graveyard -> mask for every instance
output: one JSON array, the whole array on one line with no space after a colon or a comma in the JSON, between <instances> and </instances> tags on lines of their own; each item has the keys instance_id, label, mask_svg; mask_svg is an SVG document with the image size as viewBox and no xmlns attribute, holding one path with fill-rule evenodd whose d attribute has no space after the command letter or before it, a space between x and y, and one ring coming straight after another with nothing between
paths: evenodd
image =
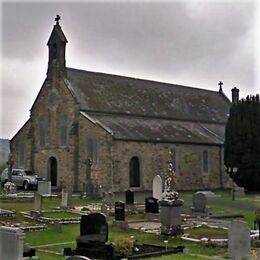
<instances>
[{"instance_id":1,"label":"graveyard","mask_svg":"<svg viewBox=\"0 0 260 260\"><path fill-rule=\"evenodd\" d=\"M0 195L0 219L1 225L0 229L1 243L1 251L5 245L4 240L10 241L8 227L18 234L22 242L17 248L21 251L23 246L31 249L36 254L29 259L37 259L52 260L69 258L71 254L87 254L88 258L99 259L120 259L124 257L131 259L139 259L149 257L153 259L189 259L226 259L239 256L252 257L260 257L259 217L260 199L259 194L237 194L233 201L230 190L220 191L182 192L178 194L169 189L165 194L172 199L165 201L165 195L148 192L135 192L129 191L112 194L105 194L101 197L92 198L81 194L74 194L63 191L41 191L39 196L39 191L32 190L23 194L20 190L17 194ZM156 199L158 194L160 199Z\"/></svg>"}]
</instances>

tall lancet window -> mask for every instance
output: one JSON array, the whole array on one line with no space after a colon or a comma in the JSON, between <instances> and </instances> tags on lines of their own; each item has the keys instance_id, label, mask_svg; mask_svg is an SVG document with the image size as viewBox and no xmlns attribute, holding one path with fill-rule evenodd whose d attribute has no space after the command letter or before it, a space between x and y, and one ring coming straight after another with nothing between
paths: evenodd
<instances>
[{"instance_id":1,"label":"tall lancet window","mask_svg":"<svg viewBox=\"0 0 260 260\"><path fill-rule=\"evenodd\" d=\"M209 171L209 156L208 149L204 149L203 151L202 158L203 156L202 161L203 174L204 173L208 173Z\"/></svg>"},{"instance_id":2,"label":"tall lancet window","mask_svg":"<svg viewBox=\"0 0 260 260\"><path fill-rule=\"evenodd\" d=\"M55 59L57 58L57 45L55 42L52 47L53 47L52 52L52 58Z\"/></svg>"},{"instance_id":3,"label":"tall lancet window","mask_svg":"<svg viewBox=\"0 0 260 260\"><path fill-rule=\"evenodd\" d=\"M25 165L25 148L24 143L19 143L18 150L18 163L19 167L24 167Z\"/></svg>"},{"instance_id":4,"label":"tall lancet window","mask_svg":"<svg viewBox=\"0 0 260 260\"><path fill-rule=\"evenodd\" d=\"M62 146L66 146L67 144L67 122L68 124L67 115L64 113L62 113L59 118L59 137L60 145Z\"/></svg>"},{"instance_id":5,"label":"tall lancet window","mask_svg":"<svg viewBox=\"0 0 260 260\"><path fill-rule=\"evenodd\" d=\"M46 135L47 125L47 121L45 116L41 116L39 119L39 128L40 146L43 147L46 145Z\"/></svg>"}]
</instances>

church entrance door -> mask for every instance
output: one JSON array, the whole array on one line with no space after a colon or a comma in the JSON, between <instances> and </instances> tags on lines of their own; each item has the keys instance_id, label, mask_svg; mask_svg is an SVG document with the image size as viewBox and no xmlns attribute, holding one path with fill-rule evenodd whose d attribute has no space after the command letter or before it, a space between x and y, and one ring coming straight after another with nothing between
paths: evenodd
<instances>
[{"instance_id":1,"label":"church entrance door","mask_svg":"<svg viewBox=\"0 0 260 260\"><path fill-rule=\"evenodd\" d=\"M130 187L140 187L140 166L138 157L134 156L136 157L132 157L130 161L130 168L129 177Z\"/></svg>"},{"instance_id":2,"label":"church entrance door","mask_svg":"<svg viewBox=\"0 0 260 260\"><path fill-rule=\"evenodd\" d=\"M48 161L48 172L47 177L48 181L51 181L51 185L52 187L56 187L57 185L57 161L55 157L50 157Z\"/></svg>"}]
</instances>

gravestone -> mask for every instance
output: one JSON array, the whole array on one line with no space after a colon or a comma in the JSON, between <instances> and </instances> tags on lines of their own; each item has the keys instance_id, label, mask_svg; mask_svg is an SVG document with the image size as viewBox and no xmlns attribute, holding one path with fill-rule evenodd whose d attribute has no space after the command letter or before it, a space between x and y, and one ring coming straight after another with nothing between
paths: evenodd
<instances>
[{"instance_id":1,"label":"gravestone","mask_svg":"<svg viewBox=\"0 0 260 260\"><path fill-rule=\"evenodd\" d=\"M251 244L250 235L250 230L246 223L239 220L235 220L237 221L233 221L229 227L228 232L228 253L230 258L237 260L247 259L251 259L250 256L250 242Z\"/></svg>"},{"instance_id":2,"label":"gravestone","mask_svg":"<svg viewBox=\"0 0 260 260\"><path fill-rule=\"evenodd\" d=\"M61 233L62 231L62 224L58 221L54 221L53 224L53 229L56 233L57 232Z\"/></svg>"},{"instance_id":3,"label":"gravestone","mask_svg":"<svg viewBox=\"0 0 260 260\"><path fill-rule=\"evenodd\" d=\"M173 189L173 186L175 182L175 177L174 166L172 161L173 155L171 149L169 152L168 171L165 176L164 191L162 195L162 200L159 201L160 207L161 234L165 236L175 236L179 235L183 233L181 217L181 209L184 203L184 202L179 196L178 192Z\"/></svg>"},{"instance_id":4,"label":"gravestone","mask_svg":"<svg viewBox=\"0 0 260 260\"><path fill-rule=\"evenodd\" d=\"M37 190L38 194L43 195L51 195L51 182L49 181L38 181L38 186Z\"/></svg>"},{"instance_id":5,"label":"gravestone","mask_svg":"<svg viewBox=\"0 0 260 260\"><path fill-rule=\"evenodd\" d=\"M118 221L125 221L125 204L121 201L117 201L115 204L115 220Z\"/></svg>"},{"instance_id":6,"label":"gravestone","mask_svg":"<svg viewBox=\"0 0 260 260\"><path fill-rule=\"evenodd\" d=\"M161 210L160 208L161 233L162 234L168 236L168 235L173 236L178 235L183 233L181 225L182 224L181 215L181 209L183 204L183 200L179 199L172 200L172 201L163 200L160 201Z\"/></svg>"},{"instance_id":7,"label":"gravestone","mask_svg":"<svg viewBox=\"0 0 260 260\"><path fill-rule=\"evenodd\" d=\"M155 213L153 214L159 213L159 210L158 199L152 197L149 197L145 198L145 212L148 213Z\"/></svg>"},{"instance_id":8,"label":"gravestone","mask_svg":"<svg viewBox=\"0 0 260 260\"><path fill-rule=\"evenodd\" d=\"M63 208L70 208L72 205L72 193L70 189L62 189L62 193L61 206Z\"/></svg>"},{"instance_id":9,"label":"gravestone","mask_svg":"<svg viewBox=\"0 0 260 260\"><path fill-rule=\"evenodd\" d=\"M200 192L195 192L197 193L194 193L192 198L193 204L192 210L195 212L199 212L203 213L207 212L207 199L205 194Z\"/></svg>"},{"instance_id":10,"label":"gravestone","mask_svg":"<svg viewBox=\"0 0 260 260\"><path fill-rule=\"evenodd\" d=\"M118 230L123 231L128 230L129 228L127 221L125 221L125 203L121 201L117 201L116 203L115 201L115 220L113 222L112 227Z\"/></svg>"},{"instance_id":11,"label":"gravestone","mask_svg":"<svg viewBox=\"0 0 260 260\"><path fill-rule=\"evenodd\" d=\"M106 245L108 238L108 226L106 218L103 214L99 213L94 213L90 214L81 216L80 229L80 236L76 239L77 243L76 254L89 257L96 259L112 259L113 253L113 247L110 245Z\"/></svg>"},{"instance_id":12,"label":"gravestone","mask_svg":"<svg viewBox=\"0 0 260 260\"><path fill-rule=\"evenodd\" d=\"M160 176L161 175L156 175L153 180L153 197L159 200L163 199L162 198L162 193L163 189L162 180Z\"/></svg>"},{"instance_id":13,"label":"gravestone","mask_svg":"<svg viewBox=\"0 0 260 260\"><path fill-rule=\"evenodd\" d=\"M80 236L77 240L78 243L82 243L85 244L89 242L97 242L106 243L108 238L108 225L106 219L106 218L103 214L99 213L92 213L90 214L81 216L80 229Z\"/></svg>"},{"instance_id":14,"label":"gravestone","mask_svg":"<svg viewBox=\"0 0 260 260\"><path fill-rule=\"evenodd\" d=\"M42 210L42 195L41 195L36 192L34 195L34 210L38 212L41 212Z\"/></svg>"},{"instance_id":15,"label":"gravestone","mask_svg":"<svg viewBox=\"0 0 260 260\"><path fill-rule=\"evenodd\" d=\"M101 206L101 213L105 215L106 217L108 214L108 207L105 200L103 198Z\"/></svg>"},{"instance_id":16,"label":"gravestone","mask_svg":"<svg viewBox=\"0 0 260 260\"><path fill-rule=\"evenodd\" d=\"M24 242L25 236L21 229L18 228L1 226L0 229L0 253L1 259L16 260L24 259L23 258L23 254Z\"/></svg>"},{"instance_id":17,"label":"gravestone","mask_svg":"<svg viewBox=\"0 0 260 260\"><path fill-rule=\"evenodd\" d=\"M125 193L125 202L126 204L130 204L130 205L134 204L134 192L130 191L132 190L127 190Z\"/></svg>"},{"instance_id":18,"label":"gravestone","mask_svg":"<svg viewBox=\"0 0 260 260\"><path fill-rule=\"evenodd\" d=\"M245 195L245 191L243 187L239 187L237 185L234 189L234 196L237 197L244 197Z\"/></svg>"}]
</instances>

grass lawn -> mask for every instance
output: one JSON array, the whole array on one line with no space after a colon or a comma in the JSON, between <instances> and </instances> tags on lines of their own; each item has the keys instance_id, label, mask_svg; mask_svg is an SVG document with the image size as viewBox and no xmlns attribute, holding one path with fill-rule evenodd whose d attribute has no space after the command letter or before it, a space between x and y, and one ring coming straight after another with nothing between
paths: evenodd
<instances>
[{"instance_id":1,"label":"grass lawn","mask_svg":"<svg viewBox=\"0 0 260 260\"><path fill-rule=\"evenodd\" d=\"M76 218L80 217L80 214L74 213L63 211L59 212L45 212L43 213L43 217L52 218Z\"/></svg>"},{"instance_id":2,"label":"grass lawn","mask_svg":"<svg viewBox=\"0 0 260 260\"><path fill-rule=\"evenodd\" d=\"M61 254L64 247L69 247L76 248L75 239L79 234L80 224L63 224L61 233L54 231L53 227L49 223L47 230L43 231L26 233L26 237L25 242L30 244L31 246L35 246L37 254L41 260L54 260L65 259ZM254 211L242 206L244 205L255 206L260 206L260 203L256 203L254 199L257 194L250 194L243 198L237 198L235 203L232 202L230 192L215 192L222 197L215 198L214 200L209 199L208 203L213 211L220 211L237 212L242 214L246 217L244 219L252 228L255 216ZM210 247L185 241L178 238L173 239L169 239L168 247L184 246L189 250L187 254L177 254L173 256L164 256L149 259L162 259L169 260L174 258L176 260L203 259L214 259L214 256L224 256L227 250L226 248ZM109 228L109 241L112 242L116 238L120 236L124 236L128 237L133 236L137 240L142 242L151 244L164 245L164 241L154 234L150 234L132 230L121 232ZM34 223L34 221L26 219L20 213L20 211L28 211L33 209L33 203L0 203L0 208L12 210L16 210L17 213L14 222L24 221ZM43 198L43 210L49 210L54 209L60 206L61 198L57 197L51 198ZM73 205L78 206L86 206L91 203L101 202L99 200L92 200L82 199L78 197L73 197ZM79 215L75 214L62 212L64 213L45 213L44 216L58 218L75 217ZM192 193L185 192L180 194L185 201L185 205L191 205L192 197ZM128 221L140 220L144 220L144 215L141 214L127 216ZM211 232L210 231L201 229L199 233L208 234ZM107 222L111 224L114 217L110 217Z\"/></svg>"}]
</instances>

